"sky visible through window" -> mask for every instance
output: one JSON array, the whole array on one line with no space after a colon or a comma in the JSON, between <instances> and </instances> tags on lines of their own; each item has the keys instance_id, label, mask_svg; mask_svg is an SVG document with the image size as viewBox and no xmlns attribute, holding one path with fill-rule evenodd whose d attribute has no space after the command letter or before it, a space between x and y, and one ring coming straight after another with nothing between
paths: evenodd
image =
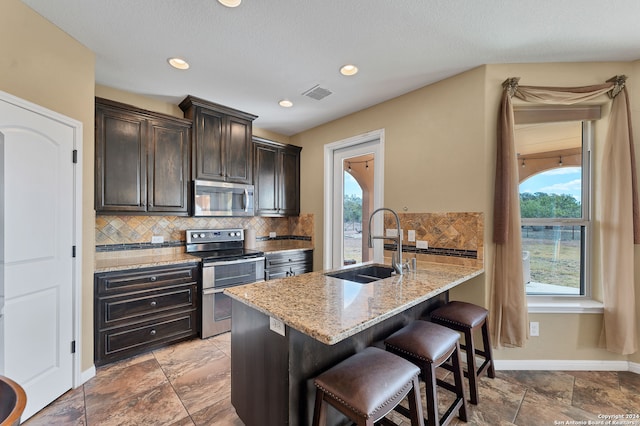
<instances>
[{"instance_id":1,"label":"sky visible through window","mask_svg":"<svg viewBox=\"0 0 640 426\"><path fill-rule=\"evenodd\" d=\"M344 195L347 196L353 195L361 197L362 195L362 190L359 185L353 177L346 171L344 174Z\"/></svg>"},{"instance_id":2,"label":"sky visible through window","mask_svg":"<svg viewBox=\"0 0 640 426\"><path fill-rule=\"evenodd\" d=\"M563 167L537 174L529 178L520 184L520 193L535 193L540 192L550 194L559 194L557 195L567 194L573 196L576 200L581 201L581 167Z\"/></svg>"}]
</instances>

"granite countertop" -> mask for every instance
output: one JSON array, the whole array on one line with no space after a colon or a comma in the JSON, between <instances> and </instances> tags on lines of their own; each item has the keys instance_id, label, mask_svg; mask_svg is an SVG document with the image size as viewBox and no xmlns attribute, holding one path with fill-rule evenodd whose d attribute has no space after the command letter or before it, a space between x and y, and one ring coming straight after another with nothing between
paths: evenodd
<instances>
[{"instance_id":1,"label":"granite countertop","mask_svg":"<svg viewBox=\"0 0 640 426\"><path fill-rule=\"evenodd\" d=\"M257 243L255 249L263 251L267 253L288 251L307 250L313 250L314 247L310 241L300 240L265 240Z\"/></svg>"},{"instance_id":2,"label":"granite countertop","mask_svg":"<svg viewBox=\"0 0 640 426\"><path fill-rule=\"evenodd\" d=\"M324 275L327 271L313 272L292 277L234 287L225 290L225 294L267 315L283 321L287 325L326 344L335 344L367 328L456 286L484 272L482 266L472 267L422 262L417 271L406 272L401 276L394 276L366 284L360 284Z\"/></svg>"},{"instance_id":3,"label":"granite countertop","mask_svg":"<svg viewBox=\"0 0 640 426\"><path fill-rule=\"evenodd\" d=\"M194 262L199 262L202 258L185 253L183 247L176 248L166 248L142 250L125 250L109 252L100 252L95 254L95 263L94 272L98 273L140 268L176 264ZM314 249L309 241L285 240L275 240L273 241L268 241L256 246L256 249L267 253L296 250L305 250Z\"/></svg>"},{"instance_id":4,"label":"granite countertop","mask_svg":"<svg viewBox=\"0 0 640 426\"><path fill-rule=\"evenodd\" d=\"M168 253L162 251L155 253L151 250L146 251L140 250L145 253L127 252L122 252L117 256L107 253L97 253L95 260L95 273L108 272L131 269L195 262L199 262L201 259L183 252L172 252Z\"/></svg>"}]
</instances>

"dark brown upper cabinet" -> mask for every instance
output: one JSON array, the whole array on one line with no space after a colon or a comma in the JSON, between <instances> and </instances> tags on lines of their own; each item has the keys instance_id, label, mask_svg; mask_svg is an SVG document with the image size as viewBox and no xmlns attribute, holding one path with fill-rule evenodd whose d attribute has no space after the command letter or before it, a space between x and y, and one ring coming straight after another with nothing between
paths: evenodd
<instances>
[{"instance_id":1,"label":"dark brown upper cabinet","mask_svg":"<svg viewBox=\"0 0 640 426\"><path fill-rule=\"evenodd\" d=\"M95 110L95 207L98 214L162 214L189 215L189 158L191 138L191 121L136 108L132 106L96 97Z\"/></svg>"},{"instance_id":2,"label":"dark brown upper cabinet","mask_svg":"<svg viewBox=\"0 0 640 426\"><path fill-rule=\"evenodd\" d=\"M179 105L184 112L186 118L191 119L193 123L193 134L192 179L199 179L229 182L251 184L253 180L252 171L252 122L257 116L203 100L189 95Z\"/></svg>"},{"instance_id":3,"label":"dark brown upper cabinet","mask_svg":"<svg viewBox=\"0 0 640 426\"><path fill-rule=\"evenodd\" d=\"M255 196L254 200L255 212L256 216L297 216L300 212L300 159L301 147L283 144L260 138L253 138L254 144L254 176Z\"/></svg>"}]
</instances>

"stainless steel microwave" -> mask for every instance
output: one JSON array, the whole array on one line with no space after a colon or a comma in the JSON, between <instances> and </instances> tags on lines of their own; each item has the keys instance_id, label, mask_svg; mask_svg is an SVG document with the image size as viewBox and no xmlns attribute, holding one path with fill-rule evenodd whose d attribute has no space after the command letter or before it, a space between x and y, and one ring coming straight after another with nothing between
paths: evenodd
<instances>
[{"instance_id":1,"label":"stainless steel microwave","mask_svg":"<svg viewBox=\"0 0 640 426\"><path fill-rule=\"evenodd\" d=\"M194 216L254 216L254 185L197 180L194 183Z\"/></svg>"}]
</instances>

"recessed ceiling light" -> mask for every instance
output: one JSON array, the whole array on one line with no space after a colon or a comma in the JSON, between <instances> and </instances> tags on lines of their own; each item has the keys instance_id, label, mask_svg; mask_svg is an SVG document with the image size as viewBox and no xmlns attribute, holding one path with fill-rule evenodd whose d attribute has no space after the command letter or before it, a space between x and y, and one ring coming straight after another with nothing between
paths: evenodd
<instances>
[{"instance_id":1,"label":"recessed ceiling light","mask_svg":"<svg viewBox=\"0 0 640 426\"><path fill-rule=\"evenodd\" d=\"M346 64L348 65L345 65L340 68L340 72L342 75L349 76L355 75L358 71L358 68L354 65L350 64Z\"/></svg>"},{"instance_id":2,"label":"recessed ceiling light","mask_svg":"<svg viewBox=\"0 0 640 426\"><path fill-rule=\"evenodd\" d=\"M241 2L241 0L218 0L219 3L227 7L233 8L239 6Z\"/></svg>"},{"instance_id":3,"label":"recessed ceiling light","mask_svg":"<svg viewBox=\"0 0 640 426\"><path fill-rule=\"evenodd\" d=\"M189 65L187 61L183 59L175 57L168 59L168 63L173 67L177 69L184 70L189 69Z\"/></svg>"},{"instance_id":4,"label":"recessed ceiling light","mask_svg":"<svg viewBox=\"0 0 640 426\"><path fill-rule=\"evenodd\" d=\"M293 106L293 104L290 100L284 99L279 101L279 105L282 107L289 108Z\"/></svg>"}]
</instances>

